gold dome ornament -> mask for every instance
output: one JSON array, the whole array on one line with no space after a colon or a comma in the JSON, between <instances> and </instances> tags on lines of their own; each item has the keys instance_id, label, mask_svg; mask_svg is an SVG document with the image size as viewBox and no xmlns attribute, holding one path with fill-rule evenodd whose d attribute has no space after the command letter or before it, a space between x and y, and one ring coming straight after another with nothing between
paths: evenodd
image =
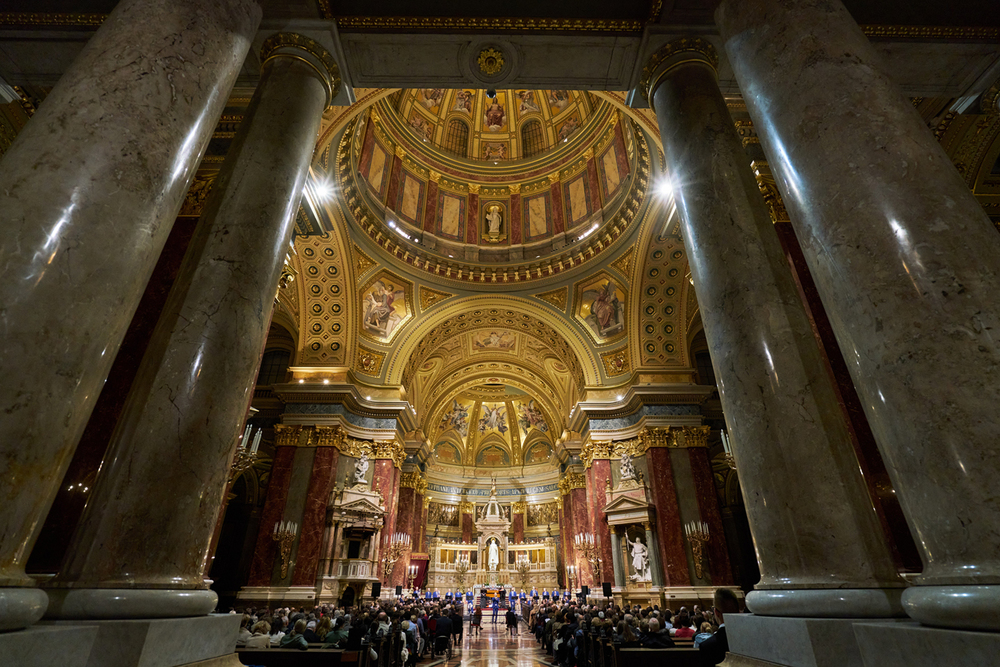
<instances>
[{"instance_id":1,"label":"gold dome ornament","mask_svg":"<svg viewBox=\"0 0 1000 667\"><path fill-rule=\"evenodd\" d=\"M477 62L481 72L487 76L491 76L495 75L501 71L505 62L502 53L494 48L485 48L480 53Z\"/></svg>"}]
</instances>

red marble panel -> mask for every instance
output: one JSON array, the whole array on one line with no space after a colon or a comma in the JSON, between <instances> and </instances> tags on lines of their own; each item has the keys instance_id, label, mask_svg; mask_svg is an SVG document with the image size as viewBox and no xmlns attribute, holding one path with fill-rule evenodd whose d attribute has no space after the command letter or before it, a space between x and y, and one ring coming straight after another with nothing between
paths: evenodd
<instances>
[{"instance_id":1,"label":"red marble panel","mask_svg":"<svg viewBox=\"0 0 1000 667\"><path fill-rule=\"evenodd\" d=\"M561 496L558 506L559 548L557 548L557 579L558 583L561 588L565 587L565 571L567 548L567 539L570 532L566 515L565 505L567 496Z\"/></svg>"},{"instance_id":2,"label":"red marble panel","mask_svg":"<svg viewBox=\"0 0 1000 667\"><path fill-rule=\"evenodd\" d=\"M552 224L553 234L558 234L565 231L565 216L563 204L562 187L560 182L556 182L550 186L550 193L552 205Z\"/></svg>"},{"instance_id":3,"label":"red marble panel","mask_svg":"<svg viewBox=\"0 0 1000 667\"><path fill-rule=\"evenodd\" d=\"M463 513L461 516L462 542L468 544L472 542L472 536L474 528L474 524L473 515Z\"/></svg>"},{"instance_id":4,"label":"red marble panel","mask_svg":"<svg viewBox=\"0 0 1000 667\"><path fill-rule=\"evenodd\" d=\"M334 480L339 452L335 447L319 447L316 451L305 504L292 580L292 586L307 586L315 583L321 553L322 541L326 520L326 510Z\"/></svg>"},{"instance_id":5,"label":"red marble panel","mask_svg":"<svg viewBox=\"0 0 1000 667\"><path fill-rule=\"evenodd\" d=\"M589 185L591 212L599 211L602 207L597 167L595 158L590 158L587 163L587 177Z\"/></svg>"},{"instance_id":6,"label":"red marble panel","mask_svg":"<svg viewBox=\"0 0 1000 667\"><path fill-rule=\"evenodd\" d=\"M398 155L394 155L393 157L389 183L385 201L386 205L392 208L396 207L399 194L402 165L401 159Z\"/></svg>"},{"instance_id":7,"label":"red marble panel","mask_svg":"<svg viewBox=\"0 0 1000 667\"><path fill-rule=\"evenodd\" d=\"M429 232L433 232L435 228L435 221L438 203L438 193L439 187L438 183L432 180L428 181L426 201L423 222L423 230Z\"/></svg>"},{"instance_id":8,"label":"red marble panel","mask_svg":"<svg viewBox=\"0 0 1000 667\"><path fill-rule=\"evenodd\" d=\"M572 489L569 495L574 533L568 537L572 546L576 533L588 532L591 525L587 499L587 489ZM569 563L576 566L580 575L580 579L575 585L579 586L580 584L593 585L593 580L588 562L582 558L582 554L577 553L575 547L571 547L573 555Z\"/></svg>"},{"instance_id":9,"label":"red marble panel","mask_svg":"<svg viewBox=\"0 0 1000 667\"><path fill-rule=\"evenodd\" d=\"M273 567L276 554L276 548L272 536L275 524L281 521L287 497L296 447L277 447L274 455L268 488L253 556L248 581L248 586L270 586Z\"/></svg>"},{"instance_id":10,"label":"red marble panel","mask_svg":"<svg viewBox=\"0 0 1000 667\"><path fill-rule=\"evenodd\" d=\"M701 520L708 524L710 540L707 546L709 569L713 585L730 585L734 582L716 490L707 448L689 448L691 467Z\"/></svg>"},{"instance_id":11,"label":"red marble panel","mask_svg":"<svg viewBox=\"0 0 1000 667\"><path fill-rule=\"evenodd\" d=\"M518 514L512 514L512 530L514 543L523 543L524 539L524 531L525 515L517 513Z\"/></svg>"},{"instance_id":12,"label":"red marble panel","mask_svg":"<svg viewBox=\"0 0 1000 667\"><path fill-rule=\"evenodd\" d=\"M111 438L153 330L157 323L197 223L197 218L178 218L173 226L126 333L53 503L43 525L26 566L27 573L54 573L58 571L84 508L88 496L79 489L92 488Z\"/></svg>"},{"instance_id":13,"label":"red marble panel","mask_svg":"<svg viewBox=\"0 0 1000 667\"><path fill-rule=\"evenodd\" d=\"M599 543L599 556L601 560L601 569L602 581L614 581L608 577L612 574L612 554L610 530L606 515L603 510L607 502L606 490L608 482L611 478L611 462L607 460L593 460L589 482L593 485L588 491L591 503L592 528L596 539Z\"/></svg>"},{"instance_id":14,"label":"red marble panel","mask_svg":"<svg viewBox=\"0 0 1000 667\"><path fill-rule=\"evenodd\" d=\"M373 123L369 120L366 127L358 170L358 173L368 176L372 157L372 153L374 142Z\"/></svg>"},{"instance_id":15,"label":"red marble panel","mask_svg":"<svg viewBox=\"0 0 1000 667\"><path fill-rule=\"evenodd\" d=\"M521 198L520 194L512 194L510 200L510 221L509 230L510 244L514 245L522 243L522 221Z\"/></svg>"},{"instance_id":16,"label":"red marble panel","mask_svg":"<svg viewBox=\"0 0 1000 667\"><path fill-rule=\"evenodd\" d=\"M478 244L478 227L479 205L479 195L476 193L469 193L466 226L466 242L472 244Z\"/></svg>"},{"instance_id":17,"label":"red marble panel","mask_svg":"<svg viewBox=\"0 0 1000 667\"><path fill-rule=\"evenodd\" d=\"M691 584L674 479L668 450L664 448L650 448L646 453L652 499L657 511L657 536L659 541L661 561L665 570L664 583L669 586L687 586Z\"/></svg>"},{"instance_id":18,"label":"red marble panel","mask_svg":"<svg viewBox=\"0 0 1000 667\"><path fill-rule=\"evenodd\" d=\"M774 226L798 287L800 297L808 314L828 372L833 382L838 402L842 409L868 490L897 564L902 571L921 572L923 568L919 553L906 521L849 372L792 226L789 221L779 221Z\"/></svg>"},{"instance_id":19,"label":"red marble panel","mask_svg":"<svg viewBox=\"0 0 1000 667\"><path fill-rule=\"evenodd\" d=\"M415 489L408 487L404 488L400 487L397 507L396 528L397 531L406 533L411 535L411 539L416 539L415 530L417 524L416 519L413 515L415 509Z\"/></svg>"}]
</instances>

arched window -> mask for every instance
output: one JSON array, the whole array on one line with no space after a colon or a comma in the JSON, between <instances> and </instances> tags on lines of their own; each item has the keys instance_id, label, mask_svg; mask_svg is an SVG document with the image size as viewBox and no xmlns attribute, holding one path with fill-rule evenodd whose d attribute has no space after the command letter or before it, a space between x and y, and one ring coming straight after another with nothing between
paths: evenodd
<instances>
[{"instance_id":1,"label":"arched window","mask_svg":"<svg viewBox=\"0 0 1000 667\"><path fill-rule=\"evenodd\" d=\"M444 149L456 155L464 157L468 156L469 126L461 120L457 119L452 119L448 125L444 145Z\"/></svg>"},{"instance_id":2,"label":"arched window","mask_svg":"<svg viewBox=\"0 0 1000 667\"><path fill-rule=\"evenodd\" d=\"M545 146L543 130L539 121L535 120L530 120L521 128L522 138L523 157L527 158L532 157L544 151Z\"/></svg>"},{"instance_id":3,"label":"arched window","mask_svg":"<svg viewBox=\"0 0 1000 667\"><path fill-rule=\"evenodd\" d=\"M258 385L271 385L284 382L290 359L290 352L286 350L269 350L263 356L257 382Z\"/></svg>"}]
</instances>

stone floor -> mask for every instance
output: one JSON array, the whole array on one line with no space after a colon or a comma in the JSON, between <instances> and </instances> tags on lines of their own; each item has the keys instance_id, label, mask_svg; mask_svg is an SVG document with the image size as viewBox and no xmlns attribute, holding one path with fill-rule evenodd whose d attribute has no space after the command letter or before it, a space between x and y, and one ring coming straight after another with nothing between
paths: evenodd
<instances>
[{"instance_id":1,"label":"stone floor","mask_svg":"<svg viewBox=\"0 0 1000 667\"><path fill-rule=\"evenodd\" d=\"M498 624L493 625L489 617L484 617L483 624L479 637L469 635L469 627L467 622L461 649L453 651L452 659L446 663L446 667L547 667L547 656L540 648L533 635L528 632L525 624L521 622L518 636L512 638L498 619Z\"/></svg>"}]
</instances>

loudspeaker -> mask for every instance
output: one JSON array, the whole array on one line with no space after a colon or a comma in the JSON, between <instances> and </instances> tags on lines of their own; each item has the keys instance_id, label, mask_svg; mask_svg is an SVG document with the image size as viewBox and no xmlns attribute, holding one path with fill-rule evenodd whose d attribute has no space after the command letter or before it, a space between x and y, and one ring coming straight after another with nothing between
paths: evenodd
<instances>
[{"instance_id":1,"label":"loudspeaker","mask_svg":"<svg viewBox=\"0 0 1000 667\"><path fill-rule=\"evenodd\" d=\"M402 594L402 586L398 584L395 588L395 592L396 596L401 596Z\"/></svg>"},{"instance_id":2,"label":"loudspeaker","mask_svg":"<svg viewBox=\"0 0 1000 667\"><path fill-rule=\"evenodd\" d=\"M582 586L581 589L582 594L585 596L589 595L589 587L587 586Z\"/></svg>"},{"instance_id":3,"label":"loudspeaker","mask_svg":"<svg viewBox=\"0 0 1000 667\"><path fill-rule=\"evenodd\" d=\"M612 597L612 584L609 582L602 582L603 592L604 597Z\"/></svg>"},{"instance_id":4,"label":"loudspeaker","mask_svg":"<svg viewBox=\"0 0 1000 667\"><path fill-rule=\"evenodd\" d=\"M380 597L381 589L381 582L374 582L372 585L371 596L376 599Z\"/></svg>"}]
</instances>

